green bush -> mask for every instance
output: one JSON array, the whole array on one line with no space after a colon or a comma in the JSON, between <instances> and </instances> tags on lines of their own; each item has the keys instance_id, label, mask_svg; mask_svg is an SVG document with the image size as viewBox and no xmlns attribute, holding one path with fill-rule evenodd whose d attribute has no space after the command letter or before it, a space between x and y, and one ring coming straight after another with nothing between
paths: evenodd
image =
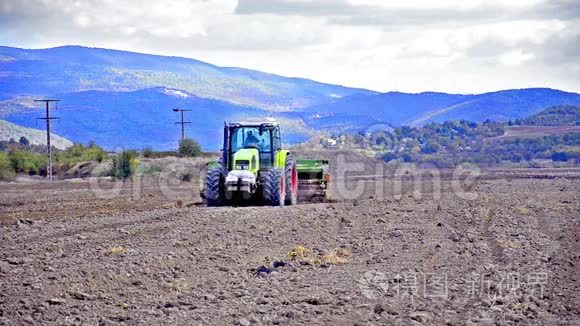
<instances>
[{"instance_id":1,"label":"green bush","mask_svg":"<svg viewBox=\"0 0 580 326\"><path fill-rule=\"evenodd\" d=\"M9 153L10 160L13 170L17 173L38 174L46 168L47 162L46 156L41 154L32 152L18 150L14 150Z\"/></svg>"},{"instance_id":2,"label":"green bush","mask_svg":"<svg viewBox=\"0 0 580 326\"><path fill-rule=\"evenodd\" d=\"M552 161L556 162L561 161L559 162L564 162L568 161L568 154L565 152L554 152L551 157L552 159Z\"/></svg>"},{"instance_id":3,"label":"green bush","mask_svg":"<svg viewBox=\"0 0 580 326\"><path fill-rule=\"evenodd\" d=\"M142 156L145 158L151 158L153 156L153 152L152 148L148 147L147 147L142 150Z\"/></svg>"},{"instance_id":4,"label":"green bush","mask_svg":"<svg viewBox=\"0 0 580 326\"><path fill-rule=\"evenodd\" d=\"M83 157L82 155L83 160L90 160L99 162L99 163L103 161L107 156L106 152L100 147L96 146L92 147L90 147L86 149L86 150Z\"/></svg>"},{"instance_id":5,"label":"green bush","mask_svg":"<svg viewBox=\"0 0 580 326\"><path fill-rule=\"evenodd\" d=\"M19 143L24 146L26 146L30 145L30 141L25 137L23 136L19 139Z\"/></svg>"},{"instance_id":6,"label":"green bush","mask_svg":"<svg viewBox=\"0 0 580 326\"><path fill-rule=\"evenodd\" d=\"M390 152L388 153L386 153L383 157L384 162L388 162L396 159L399 157L395 154Z\"/></svg>"},{"instance_id":7,"label":"green bush","mask_svg":"<svg viewBox=\"0 0 580 326\"><path fill-rule=\"evenodd\" d=\"M515 153L517 154L513 154L510 158L510 161L513 163L519 163L525 159L523 155L518 153Z\"/></svg>"},{"instance_id":8,"label":"green bush","mask_svg":"<svg viewBox=\"0 0 580 326\"><path fill-rule=\"evenodd\" d=\"M200 156L202 153L201 148L198 142L193 139L184 138L186 139L182 139L179 143L179 152L181 156L186 157L193 157Z\"/></svg>"},{"instance_id":9,"label":"green bush","mask_svg":"<svg viewBox=\"0 0 580 326\"><path fill-rule=\"evenodd\" d=\"M413 156L409 153L403 153L401 156L401 157L403 160L403 162L408 163L413 161L414 160Z\"/></svg>"},{"instance_id":10,"label":"green bush","mask_svg":"<svg viewBox=\"0 0 580 326\"><path fill-rule=\"evenodd\" d=\"M126 150L114 156L112 161L113 165L112 175L118 179L124 180L130 177L137 169L138 162L136 161L137 152L133 150Z\"/></svg>"},{"instance_id":11,"label":"green bush","mask_svg":"<svg viewBox=\"0 0 580 326\"><path fill-rule=\"evenodd\" d=\"M15 173L10 160L8 156L5 152L0 152L0 180L9 180L13 178Z\"/></svg>"},{"instance_id":12,"label":"green bush","mask_svg":"<svg viewBox=\"0 0 580 326\"><path fill-rule=\"evenodd\" d=\"M81 144L75 144L64 151L60 152L56 154L56 162L61 163L67 164L71 166L79 162L93 161L102 162L107 156L106 152L100 147L92 143L89 147L85 147Z\"/></svg>"},{"instance_id":13,"label":"green bush","mask_svg":"<svg viewBox=\"0 0 580 326\"><path fill-rule=\"evenodd\" d=\"M430 141L429 143L424 146L421 150L421 152L427 154L436 153L439 149L441 146L437 143L434 141Z\"/></svg>"}]
</instances>

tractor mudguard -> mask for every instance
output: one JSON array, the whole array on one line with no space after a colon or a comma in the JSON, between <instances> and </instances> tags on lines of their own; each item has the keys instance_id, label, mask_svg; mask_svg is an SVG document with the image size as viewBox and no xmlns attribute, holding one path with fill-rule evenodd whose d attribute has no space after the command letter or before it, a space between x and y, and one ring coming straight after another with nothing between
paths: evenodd
<instances>
[{"instance_id":1,"label":"tractor mudguard","mask_svg":"<svg viewBox=\"0 0 580 326\"><path fill-rule=\"evenodd\" d=\"M275 158L274 166L275 168L284 169L286 164L286 158L290 153L290 151L288 150L281 150L276 153Z\"/></svg>"}]
</instances>

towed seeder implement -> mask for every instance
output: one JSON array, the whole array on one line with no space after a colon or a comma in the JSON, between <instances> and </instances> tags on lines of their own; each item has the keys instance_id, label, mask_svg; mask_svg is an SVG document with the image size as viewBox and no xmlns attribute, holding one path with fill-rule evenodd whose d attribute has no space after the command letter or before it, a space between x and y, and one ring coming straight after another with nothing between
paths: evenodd
<instances>
[{"instance_id":1,"label":"towed seeder implement","mask_svg":"<svg viewBox=\"0 0 580 326\"><path fill-rule=\"evenodd\" d=\"M299 159L296 164L298 173L299 193L299 197L304 199L321 198L326 198L327 194L328 185L330 181L330 175L328 172L329 162L326 160L304 159Z\"/></svg>"}]
</instances>

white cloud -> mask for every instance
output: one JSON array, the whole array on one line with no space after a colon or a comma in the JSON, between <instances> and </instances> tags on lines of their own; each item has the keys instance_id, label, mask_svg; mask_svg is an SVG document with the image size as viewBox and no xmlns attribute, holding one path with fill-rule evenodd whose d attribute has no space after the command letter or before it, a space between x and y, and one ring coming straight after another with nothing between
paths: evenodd
<instances>
[{"instance_id":1,"label":"white cloud","mask_svg":"<svg viewBox=\"0 0 580 326\"><path fill-rule=\"evenodd\" d=\"M156 1L120 0L116 1L21 0L0 3L0 41L6 45L34 48L73 44L191 57L220 65L246 67L280 74L378 90L476 92L506 88L545 86L575 91L580 90L580 68L580 6L577 1L559 0L476 0L472 1L448 0L437 1L329 0L182 0Z\"/></svg>"},{"instance_id":2,"label":"white cloud","mask_svg":"<svg viewBox=\"0 0 580 326\"><path fill-rule=\"evenodd\" d=\"M534 54L532 53L522 51L524 50L519 49L517 50L512 51L502 54L500 57L500 61L505 65L519 65L524 63L534 58Z\"/></svg>"}]
</instances>

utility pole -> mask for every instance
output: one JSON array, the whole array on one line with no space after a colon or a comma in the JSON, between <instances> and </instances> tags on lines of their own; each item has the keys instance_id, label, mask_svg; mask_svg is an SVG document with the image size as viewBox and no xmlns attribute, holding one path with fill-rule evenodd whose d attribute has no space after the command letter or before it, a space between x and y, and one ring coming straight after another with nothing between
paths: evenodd
<instances>
[{"instance_id":1,"label":"utility pole","mask_svg":"<svg viewBox=\"0 0 580 326\"><path fill-rule=\"evenodd\" d=\"M52 182L53 180L52 158L52 154L50 136L50 121L58 119L60 118L50 116L50 108L49 106L50 102L57 102L60 100L54 99L46 99L42 100L33 100L36 102L44 102L46 106L46 113L45 117L36 119L41 120L46 120L47 142L47 154L48 158L47 175L49 181Z\"/></svg>"},{"instance_id":2,"label":"utility pole","mask_svg":"<svg viewBox=\"0 0 580 326\"><path fill-rule=\"evenodd\" d=\"M181 139L182 141L185 137L185 130L184 128L185 124L190 124L192 123L188 121L184 121L184 112L188 112L192 110L180 109L174 108L173 111L176 112L180 112L181 114L181 121L179 122L174 122L177 124L181 124Z\"/></svg>"}]
</instances>

